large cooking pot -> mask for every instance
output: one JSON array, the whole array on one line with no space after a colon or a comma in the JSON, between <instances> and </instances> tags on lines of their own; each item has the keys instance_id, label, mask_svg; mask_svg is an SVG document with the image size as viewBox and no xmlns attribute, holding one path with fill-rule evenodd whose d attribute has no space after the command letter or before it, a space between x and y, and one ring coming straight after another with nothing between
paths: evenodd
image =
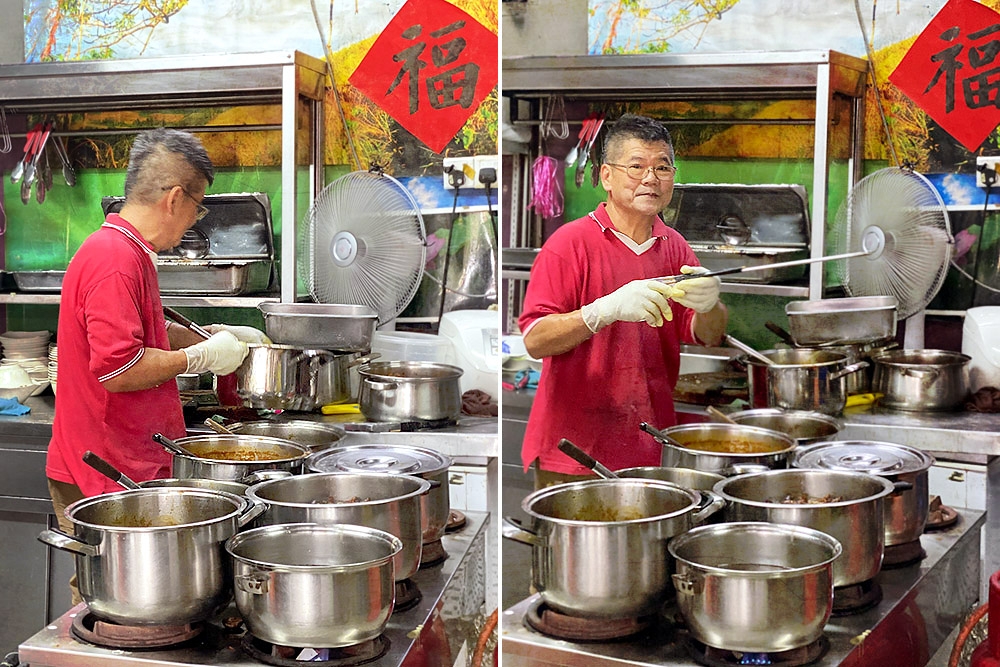
<instances>
[{"instance_id":1,"label":"large cooking pot","mask_svg":"<svg viewBox=\"0 0 1000 667\"><path fill-rule=\"evenodd\" d=\"M361 378L359 394L359 409L369 421L431 421L457 419L462 410L462 395L459 380L463 372L461 368L441 363L404 361L380 361L363 364L358 371Z\"/></svg>"},{"instance_id":2,"label":"large cooking pot","mask_svg":"<svg viewBox=\"0 0 1000 667\"><path fill-rule=\"evenodd\" d=\"M669 482L685 488L701 491L711 491L716 483L723 479L723 475L688 468L653 466L642 466L616 470L615 474L622 478L632 478L651 479Z\"/></svg>"},{"instance_id":3,"label":"large cooking pot","mask_svg":"<svg viewBox=\"0 0 1000 667\"><path fill-rule=\"evenodd\" d=\"M885 498L884 504L885 538L886 547L917 541L924 531L929 511L929 494L928 471L934 462L934 457L920 450L895 443L864 441L839 441L818 443L797 450L790 461L792 467L865 472L880 476L894 483L903 482L895 492Z\"/></svg>"},{"instance_id":4,"label":"large cooking pot","mask_svg":"<svg viewBox=\"0 0 1000 667\"><path fill-rule=\"evenodd\" d=\"M340 446L311 456L306 463L310 471L317 472L351 472L401 474L417 476L431 483L432 487L428 493L421 496L421 519L423 527L423 543L428 544L439 540L444 536L450 513L450 492L448 472L453 460L449 457L430 449L407 445L380 443Z\"/></svg>"},{"instance_id":5,"label":"large cooking pot","mask_svg":"<svg viewBox=\"0 0 1000 667\"><path fill-rule=\"evenodd\" d=\"M45 530L39 536L40 540L54 547L74 553L79 589L91 612L100 619L127 625L177 625L199 621L209 617L232 598L231 567L223 543L264 509L248 505L243 497L223 492L188 488L143 488L84 498L66 507L66 515L73 524L73 537L54 530Z\"/></svg>"},{"instance_id":6,"label":"large cooking pot","mask_svg":"<svg viewBox=\"0 0 1000 667\"><path fill-rule=\"evenodd\" d=\"M264 471L277 471L292 474L300 474L311 451L303 445L284 439L262 436L212 434L182 437L173 441L192 455L172 454L172 475L177 478L203 478L246 483L254 480L254 474Z\"/></svg>"},{"instance_id":7,"label":"large cooking pot","mask_svg":"<svg viewBox=\"0 0 1000 667\"><path fill-rule=\"evenodd\" d=\"M267 509L257 518L257 525L272 525L286 523L350 524L366 526L388 532L401 540L403 549L396 555L395 576L400 581L413 576L419 568L422 551L422 526L419 499L430 490L431 484L425 480L407 475L390 475L371 473L339 473L335 472L294 476L267 481L250 487L247 494L251 501L262 503Z\"/></svg>"},{"instance_id":8,"label":"large cooking pot","mask_svg":"<svg viewBox=\"0 0 1000 667\"><path fill-rule=\"evenodd\" d=\"M776 408L759 408L730 413L727 418L740 424L759 427L783 433L793 438L798 445L831 440L841 431L842 425L836 418L820 412L793 410L784 410Z\"/></svg>"},{"instance_id":9,"label":"large cooking pot","mask_svg":"<svg viewBox=\"0 0 1000 667\"><path fill-rule=\"evenodd\" d=\"M532 545L532 583L544 601L554 609L571 615L595 618L622 618L656 613L672 593L670 578L673 563L665 547L669 539L690 529L720 509L719 499L699 510L700 493L665 482L642 479L600 479L551 486L534 492L523 500L522 508L532 519L531 529L520 529L508 520L504 523L503 536Z\"/></svg>"},{"instance_id":10,"label":"large cooking pot","mask_svg":"<svg viewBox=\"0 0 1000 667\"><path fill-rule=\"evenodd\" d=\"M867 368L869 364L863 360L849 365L847 354L823 349L781 349L761 352L772 361L770 365L749 357L740 357L747 367L751 407L756 408L774 407L789 410L804 410L836 415L841 413L845 405L847 393L847 376Z\"/></svg>"},{"instance_id":11,"label":"large cooking pot","mask_svg":"<svg viewBox=\"0 0 1000 667\"><path fill-rule=\"evenodd\" d=\"M261 420L235 423L225 426L233 433L243 435L264 436L280 438L301 444L309 448L313 452L319 451L331 447L347 434L343 428L330 424L303 419L281 420Z\"/></svg>"},{"instance_id":12,"label":"large cooking pot","mask_svg":"<svg viewBox=\"0 0 1000 667\"><path fill-rule=\"evenodd\" d=\"M872 357L875 366L872 390L883 395L879 400L879 405L892 409L914 411L947 411L961 408L969 395L969 363L972 359L968 355L942 350L918 349L884 351Z\"/></svg>"},{"instance_id":13,"label":"large cooking pot","mask_svg":"<svg viewBox=\"0 0 1000 667\"><path fill-rule=\"evenodd\" d=\"M252 408L309 411L326 405L352 401L354 397L351 385L351 369L371 358L353 352L339 353L318 349L308 349L286 345L268 344L248 344L248 354L236 371L236 391L245 404Z\"/></svg>"},{"instance_id":14,"label":"large cooking pot","mask_svg":"<svg viewBox=\"0 0 1000 667\"><path fill-rule=\"evenodd\" d=\"M386 627L394 605L394 557L404 548L398 538L384 531L352 525L282 524L251 529L234 536L224 545L233 559L233 576L236 606L250 631L257 638L280 645L302 647L339 647L356 645L377 637Z\"/></svg>"},{"instance_id":15,"label":"large cooking pot","mask_svg":"<svg viewBox=\"0 0 1000 667\"><path fill-rule=\"evenodd\" d=\"M248 485L240 482L198 478L189 478L185 479L175 478L163 478L143 481L138 483L139 488L158 488L175 487L205 489L228 492L241 497L245 496Z\"/></svg>"},{"instance_id":16,"label":"large cooking pot","mask_svg":"<svg viewBox=\"0 0 1000 667\"><path fill-rule=\"evenodd\" d=\"M760 653L780 652L805 646L820 638L833 609L833 582L832 565L842 553L842 547L833 537L819 531L799 526L746 522L719 524L695 528L673 539L667 548L677 564L673 578L678 608L692 636L705 645L727 650Z\"/></svg>"},{"instance_id":17,"label":"large cooking pot","mask_svg":"<svg viewBox=\"0 0 1000 667\"><path fill-rule=\"evenodd\" d=\"M729 475L760 468L785 468L787 457L796 445L792 438L779 432L752 426L717 423L675 425L660 432L674 442L655 436L663 445L660 463L665 467L688 468L723 475Z\"/></svg>"},{"instance_id":18,"label":"large cooking pot","mask_svg":"<svg viewBox=\"0 0 1000 667\"><path fill-rule=\"evenodd\" d=\"M714 491L726 500L725 519L732 522L751 521L798 525L816 529L833 537L843 546L843 555L833 563L834 587L863 583L871 579L880 571L884 550L884 499L894 491L894 485L886 479L865 473L823 470L787 469L745 474L725 479L714 487Z\"/></svg>"}]
</instances>

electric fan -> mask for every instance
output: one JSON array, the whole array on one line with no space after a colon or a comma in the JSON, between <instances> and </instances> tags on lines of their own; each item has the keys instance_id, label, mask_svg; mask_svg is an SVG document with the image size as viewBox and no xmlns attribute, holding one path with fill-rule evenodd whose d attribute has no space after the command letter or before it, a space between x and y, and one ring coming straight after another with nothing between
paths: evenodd
<instances>
[{"instance_id":1,"label":"electric fan","mask_svg":"<svg viewBox=\"0 0 1000 667\"><path fill-rule=\"evenodd\" d=\"M298 238L301 276L315 301L323 303L368 305L377 311L380 325L398 316L412 300L422 279L426 255L426 238L423 220L415 200L405 187L390 176L375 170L369 172L355 171L338 178L319 193L309 211Z\"/></svg>"},{"instance_id":2,"label":"electric fan","mask_svg":"<svg viewBox=\"0 0 1000 667\"><path fill-rule=\"evenodd\" d=\"M938 192L926 178L910 169L893 167L879 170L861 179L852 189L838 213L831 235L850 250L863 252L835 264L840 282L850 296L893 296L898 300L897 315L900 319L912 318L906 329L904 347L919 348L923 346L923 310L939 291L945 279L954 246L947 210Z\"/></svg>"}]
</instances>

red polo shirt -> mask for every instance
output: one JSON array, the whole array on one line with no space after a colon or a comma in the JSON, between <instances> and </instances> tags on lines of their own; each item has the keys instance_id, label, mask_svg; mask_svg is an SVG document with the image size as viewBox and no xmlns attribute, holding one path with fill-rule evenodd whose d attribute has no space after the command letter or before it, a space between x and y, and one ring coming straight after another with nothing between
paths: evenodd
<instances>
[{"instance_id":1,"label":"red polo shirt","mask_svg":"<svg viewBox=\"0 0 1000 667\"><path fill-rule=\"evenodd\" d=\"M522 460L526 470L537 457L543 470L582 475L591 472L556 449L560 438L567 438L612 469L660 464L660 445L638 427L643 420L659 428L676 424L672 396L679 372L681 342L695 342L691 328L694 311L672 302L673 320L656 329L643 322L614 322L577 347L565 353L545 358L522 446ZM537 320L549 314L572 312L633 280L678 274L682 265L699 265L694 253L681 235L660 221L653 228L654 243L638 255L613 233L614 226L602 205L590 215L562 226L545 242L533 265L519 324L526 334Z\"/></svg>"},{"instance_id":2,"label":"red polo shirt","mask_svg":"<svg viewBox=\"0 0 1000 667\"><path fill-rule=\"evenodd\" d=\"M100 383L128 370L141 359L146 347L170 350L154 261L155 251L139 234L131 224L116 214L110 214L102 227L88 237L69 263L63 283L57 333L59 394L56 401L53 436L48 449L46 471L48 478L77 485L87 497L122 488L81 461L85 451L91 450L136 481L167 477L170 472L170 455L150 439L153 433L160 432L174 439L186 434L177 385L172 379L156 387L140 391L111 393Z\"/></svg>"}]
</instances>

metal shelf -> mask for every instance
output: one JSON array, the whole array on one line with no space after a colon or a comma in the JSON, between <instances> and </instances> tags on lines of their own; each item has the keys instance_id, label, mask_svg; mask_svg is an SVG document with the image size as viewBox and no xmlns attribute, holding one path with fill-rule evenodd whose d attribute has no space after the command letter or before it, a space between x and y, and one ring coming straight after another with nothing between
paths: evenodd
<instances>
[{"instance_id":1,"label":"metal shelf","mask_svg":"<svg viewBox=\"0 0 1000 667\"><path fill-rule=\"evenodd\" d=\"M252 308L266 302L277 302L281 299L276 296L173 296L165 295L161 297L163 305L185 307L219 307ZM61 295L57 293L45 294L8 292L10 293L0 293L0 304L41 305L59 305L61 301Z\"/></svg>"},{"instance_id":2,"label":"metal shelf","mask_svg":"<svg viewBox=\"0 0 1000 667\"><path fill-rule=\"evenodd\" d=\"M849 123L851 164L849 187L860 177L864 105L868 66L865 60L830 50L695 54L650 54L583 56L527 56L503 58L503 95L510 99L511 123L531 126L535 135L531 150L538 151L537 122L543 117L545 100L558 94L568 102L683 101L802 99L815 100L815 116L807 121L814 126L813 176L810 191L810 226L811 258L824 256L832 126ZM823 290L823 267L818 263L811 266L807 287L724 283L723 292L821 298ZM834 117L833 101L836 94L851 101L851 118ZM516 211L511 219L530 215L514 190ZM519 278L508 270L503 277ZM713 124L716 119L706 118L704 124ZM524 162L530 164L533 153ZM805 125L806 119L796 119Z\"/></svg>"},{"instance_id":3,"label":"metal shelf","mask_svg":"<svg viewBox=\"0 0 1000 667\"><path fill-rule=\"evenodd\" d=\"M22 113L58 113L101 111L274 104L281 106L281 158L282 224L280 301L296 301L296 223L324 185L322 172L323 100L326 92L327 72L325 61L297 51L201 55L116 60L32 63L0 66L0 106ZM227 298L222 302L210 297L182 303L169 300L176 305L225 305L261 303L260 297ZM0 295L0 303L58 303L58 295ZM309 168L308 186L298 184L297 168ZM244 127L191 128L200 131L244 131ZM135 132L135 127L122 127L122 133Z\"/></svg>"}]
</instances>

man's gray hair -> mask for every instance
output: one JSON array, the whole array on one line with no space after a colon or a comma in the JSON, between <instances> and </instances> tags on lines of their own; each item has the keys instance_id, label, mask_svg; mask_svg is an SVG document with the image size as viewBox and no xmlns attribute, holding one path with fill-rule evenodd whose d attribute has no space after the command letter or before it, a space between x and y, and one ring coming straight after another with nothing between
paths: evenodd
<instances>
[{"instance_id":1,"label":"man's gray hair","mask_svg":"<svg viewBox=\"0 0 1000 667\"><path fill-rule=\"evenodd\" d=\"M622 115L611 127L605 138L602 155L602 160L606 162L609 158L613 158L623 142L629 139L637 139L646 143L663 142L668 146L671 164L674 162L674 150L670 133L660 121L649 117L628 113Z\"/></svg>"},{"instance_id":2,"label":"man's gray hair","mask_svg":"<svg viewBox=\"0 0 1000 667\"><path fill-rule=\"evenodd\" d=\"M157 128L139 133L136 137L130 152L125 184L125 200L143 204L150 204L158 200L164 190L179 185L190 191L204 179L210 186L214 180L214 168L202 143L191 133L175 129Z\"/></svg>"}]
</instances>

